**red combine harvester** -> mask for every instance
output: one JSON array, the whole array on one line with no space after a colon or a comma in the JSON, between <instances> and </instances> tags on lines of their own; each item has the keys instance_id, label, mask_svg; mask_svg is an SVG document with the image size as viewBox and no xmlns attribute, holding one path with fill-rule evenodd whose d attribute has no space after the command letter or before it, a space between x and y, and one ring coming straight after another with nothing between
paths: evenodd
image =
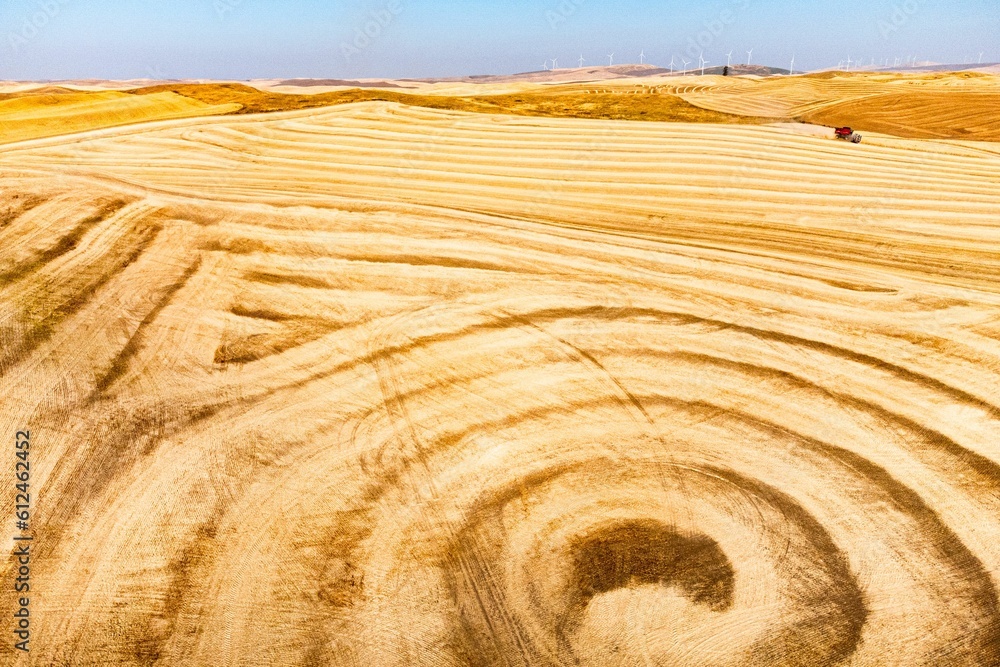
<instances>
[{"instance_id":1,"label":"red combine harvester","mask_svg":"<svg viewBox=\"0 0 1000 667\"><path fill-rule=\"evenodd\" d=\"M854 131L849 127L835 128L835 134L837 138L847 140L856 144L862 142L862 136Z\"/></svg>"}]
</instances>

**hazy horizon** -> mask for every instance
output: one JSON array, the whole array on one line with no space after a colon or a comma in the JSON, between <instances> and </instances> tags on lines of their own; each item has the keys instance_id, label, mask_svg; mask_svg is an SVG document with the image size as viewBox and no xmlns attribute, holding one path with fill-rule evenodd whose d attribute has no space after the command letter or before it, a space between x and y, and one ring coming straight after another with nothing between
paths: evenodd
<instances>
[{"instance_id":1,"label":"hazy horizon","mask_svg":"<svg viewBox=\"0 0 1000 667\"><path fill-rule=\"evenodd\" d=\"M517 0L487 7L465 0L366 0L328 5L317 0L175 0L170 3L154 0L14 0L0 7L4 27L0 79L21 80L172 78L242 79L269 78L399 78L511 73L538 70L555 57L560 67L577 67L582 54L585 65L607 65L613 52L615 64L638 63L643 52L645 62L665 66L684 57L694 63L703 51L709 67L724 65L731 50L733 63L744 63L753 47L752 63L787 68L794 55L796 70L823 69L847 59L893 63L896 58L957 64L1000 61L994 37L1000 32L1000 13L986 0L952 3L939 0L810 2L794 3L757 0L723 0L695 5L665 4L648 1L601 3L591 0Z\"/></svg>"}]
</instances>

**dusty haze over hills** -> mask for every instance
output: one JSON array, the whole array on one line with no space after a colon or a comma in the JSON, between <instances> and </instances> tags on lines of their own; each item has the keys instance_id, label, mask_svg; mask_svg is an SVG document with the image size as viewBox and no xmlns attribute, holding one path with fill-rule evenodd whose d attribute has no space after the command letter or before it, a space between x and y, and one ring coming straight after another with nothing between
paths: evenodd
<instances>
[{"instance_id":1,"label":"dusty haze over hills","mask_svg":"<svg viewBox=\"0 0 1000 667\"><path fill-rule=\"evenodd\" d=\"M668 3L645 0L531 0L491 3L450 0L361 0L343 3L317 0L173 0L166 2L11 0L0 4L0 25L6 27L0 41L0 77L25 80L106 79L181 79L244 80L252 78L420 78L539 70L557 60L562 67L577 66L582 56L585 66L646 62L664 66L687 59L696 67L700 56L717 65L746 62L752 50L752 62L786 68L795 56L798 68L808 71L862 62L996 63L1000 17L994 0L797 0L719 0L714 2Z\"/></svg>"}]
</instances>

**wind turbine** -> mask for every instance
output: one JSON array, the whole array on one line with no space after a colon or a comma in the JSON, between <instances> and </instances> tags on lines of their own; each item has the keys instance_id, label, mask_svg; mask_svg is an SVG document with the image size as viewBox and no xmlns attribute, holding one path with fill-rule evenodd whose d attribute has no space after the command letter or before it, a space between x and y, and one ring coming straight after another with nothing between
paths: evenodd
<instances>
[{"instance_id":1,"label":"wind turbine","mask_svg":"<svg viewBox=\"0 0 1000 667\"><path fill-rule=\"evenodd\" d=\"M846 61L847 67L847 71L850 71L850 68L852 61L850 57L848 57L848 59Z\"/></svg>"},{"instance_id":2,"label":"wind turbine","mask_svg":"<svg viewBox=\"0 0 1000 667\"><path fill-rule=\"evenodd\" d=\"M609 60L609 66L612 66L613 64L613 60L614 54L612 53L610 54L608 54Z\"/></svg>"},{"instance_id":3,"label":"wind turbine","mask_svg":"<svg viewBox=\"0 0 1000 667\"><path fill-rule=\"evenodd\" d=\"M731 59L733 51L731 50L727 55L727 67L731 65Z\"/></svg>"},{"instance_id":4,"label":"wind turbine","mask_svg":"<svg viewBox=\"0 0 1000 667\"><path fill-rule=\"evenodd\" d=\"M645 57L644 50L642 50L639 56L640 60L640 64L644 64L644 59Z\"/></svg>"},{"instance_id":5,"label":"wind turbine","mask_svg":"<svg viewBox=\"0 0 1000 667\"><path fill-rule=\"evenodd\" d=\"M704 72L705 66L709 62L705 60L704 59L700 54L699 60L701 61L701 75L704 76Z\"/></svg>"},{"instance_id":6,"label":"wind turbine","mask_svg":"<svg viewBox=\"0 0 1000 667\"><path fill-rule=\"evenodd\" d=\"M682 62L684 69L682 75L686 75L687 69L687 65L691 62L687 60L682 58Z\"/></svg>"},{"instance_id":7,"label":"wind turbine","mask_svg":"<svg viewBox=\"0 0 1000 667\"><path fill-rule=\"evenodd\" d=\"M548 71L549 67L548 66L548 60L546 60L543 64L543 70Z\"/></svg>"},{"instance_id":8,"label":"wind turbine","mask_svg":"<svg viewBox=\"0 0 1000 667\"><path fill-rule=\"evenodd\" d=\"M748 54L747 66L749 66L750 65L753 49L751 49L747 52Z\"/></svg>"},{"instance_id":9,"label":"wind turbine","mask_svg":"<svg viewBox=\"0 0 1000 667\"><path fill-rule=\"evenodd\" d=\"M553 70L557 69L558 65L557 64L558 61L557 58L553 58L555 59L552 59L553 66L552 67Z\"/></svg>"},{"instance_id":10,"label":"wind turbine","mask_svg":"<svg viewBox=\"0 0 1000 667\"><path fill-rule=\"evenodd\" d=\"M582 68L585 62L585 58L581 55L578 61L580 67Z\"/></svg>"},{"instance_id":11,"label":"wind turbine","mask_svg":"<svg viewBox=\"0 0 1000 667\"><path fill-rule=\"evenodd\" d=\"M794 53L791 60L790 70L789 71L789 75L792 75L794 72L794 66L795 58Z\"/></svg>"},{"instance_id":12,"label":"wind turbine","mask_svg":"<svg viewBox=\"0 0 1000 667\"><path fill-rule=\"evenodd\" d=\"M984 52L981 52L979 55L978 64L982 64L982 60Z\"/></svg>"},{"instance_id":13,"label":"wind turbine","mask_svg":"<svg viewBox=\"0 0 1000 667\"><path fill-rule=\"evenodd\" d=\"M672 56L669 66L670 68L670 72L672 75L674 70L675 64L675 57Z\"/></svg>"}]
</instances>

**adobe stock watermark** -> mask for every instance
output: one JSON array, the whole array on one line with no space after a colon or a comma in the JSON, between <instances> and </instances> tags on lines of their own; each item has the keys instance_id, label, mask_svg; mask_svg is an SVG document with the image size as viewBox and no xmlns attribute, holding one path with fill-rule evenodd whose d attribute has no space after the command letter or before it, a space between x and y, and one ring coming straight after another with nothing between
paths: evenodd
<instances>
[{"instance_id":1,"label":"adobe stock watermark","mask_svg":"<svg viewBox=\"0 0 1000 667\"><path fill-rule=\"evenodd\" d=\"M449 127L437 127L427 136L418 143L407 142L408 148L396 169L397 174L404 177L411 177L417 175L421 169L426 168L426 163L434 159L435 149L443 139L449 136L451 130L461 130L462 121L457 121Z\"/></svg>"},{"instance_id":2,"label":"adobe stock watermark","mask_svg":"<svg viewBox=\"0 0 1000 667\"><path fill-rule=\"evenodd\" d=\"M216 12L220 20L225 19L226 15L237 9L240 5L244 4L245 0L214 0L213 5Z\"/></svg>"},{"instance_id":3,"label":"adobe stock watermark","mask_svg":"<svg viewBox=\"0 0 1000 667\"><path fill-rule=\"evenodd\" d=\"M580 7L585 4L586 0L563 0L553 9L547 10L545 14L546 21L552 30L556 30L562 25L566 23L572 16L576 14Z\"/></svg>"},{"instance_id":4,"label":"adobe stock watermark","mask_svg":"<svg viewBox=\"0 0 1000 667\"><path fill-rule=\"evenodd\" d=\"M892 213L890 206L894 201L886 196L881 196L873 201L852 206L850 210L851 219L861 227L870 227L889 218Z\"/></svg>"},{"instance_id":5,"label":"adobe stock watermark","mask_svg":"<svg viewBox=\"0 0 1000 667\"><path fill-rule=\"evenodd\" d=\"M400 0L389 0L382 9L370 11L363 25L356 27L353 40L341 42L340 49L345 61L349 62L355 56L359 55L375 41L381 37L383 33L405 9L404 3Z\"/></svg>"},{"instance_id":6,"label":"adobe stock watermark","mask_svg":"<svg viewBox=\"0 0 1000 667\"><path fill-rule=\"evenodd\" d=\"M906 26L919 11L927 0L904 0L904 2L894 5L891 15L878 21L877 27L883 39L887 40L890 36Z\"/></svg>"},{"instance_id":7,"label":"adobe stock watermark","mask_svg":"<svg viewBox=\"0 0 1000 667\"><path fill-rule=\"evenodd\" d=\"M147 79L155 81L161 81L169 79L166 74L158 64L147 65L145 69Z\"/></svg>"},{"instance_id":8,"label":"adobe stock watermark","mask_svg":"<svg viewBox=\"0 0 1000 667\"><path fill-rule=\"evenodd\" d=\"M704 50L714 45L728 27L735 23L740 13L750 7L752 0L732 0L729 5L721 11L714 19L707 21L703 24L704 29L694 36L689 37L685 54L692 59L700 56Z\"/></svg>"},{"instance_id":9,"label":"adobe stock watermark","mask_svg":"<svg viewBox=\"0 0 1000 667\"><path fill-rule=\"evenodd\" d=\"M585 175L587 171L605 159L607 153L620 146L620 142L627 137L619 123L605 127L601 133L589 133L585 142L578 145L569 158L572 163L572 169L575 173ZM563 179L553 177L542 180L540 188L524 190L528 197L524 205L524 214L532 218L539 218L551 213L551 207L557 205L560 200L565 198L571 182Z\"/></svg>"},{"instance_id":10,"label":"adobe stock watermark","mask_svg":"<svg viewBox=\"0 0 1000 667\"><path fill-rule=\"evenodd\" d=\"M717 189L717 194L722 195L735 195L739 194L745 197L747 187L752 180L758 177L759 173L765 169L767 165L765 161L759 158L750 158L750 159L730 168L728 178Z\"/></svg>"},{"instance_id":11,"label":"adobe stock watermark","mask_svg":"<svg viewBox=\"0 0 1000 667\"><path fill-rule=\"evenodd\" d=\"M71 0L37 0L36 5L38 9L26 17L18 30L11 30L8 35L8 40L12 50L17 53L39 34L47 26L61 14L63 6L68 4Z\"/></svg>"}]
</instances>

